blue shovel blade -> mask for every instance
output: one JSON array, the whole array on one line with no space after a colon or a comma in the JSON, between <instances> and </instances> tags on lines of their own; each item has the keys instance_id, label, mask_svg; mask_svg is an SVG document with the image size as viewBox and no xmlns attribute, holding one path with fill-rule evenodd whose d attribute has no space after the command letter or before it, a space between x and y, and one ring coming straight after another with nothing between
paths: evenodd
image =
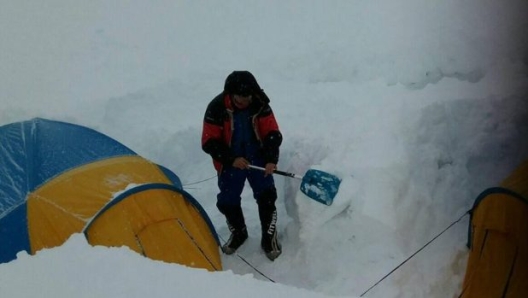
<instances>
[{"instance_id":1,"label":"blue shovel blade","mask_svg":"<svg viewBox=\"0 0 528 298\"><path fill-rule=\"evenodd\" d=\"M323 204L327 205L331 205L338 191L341 180L336 176L319 170L309 169L304 176L301 183L300 190L306 195L310 198Z\"/></svg>"}]
</instances>

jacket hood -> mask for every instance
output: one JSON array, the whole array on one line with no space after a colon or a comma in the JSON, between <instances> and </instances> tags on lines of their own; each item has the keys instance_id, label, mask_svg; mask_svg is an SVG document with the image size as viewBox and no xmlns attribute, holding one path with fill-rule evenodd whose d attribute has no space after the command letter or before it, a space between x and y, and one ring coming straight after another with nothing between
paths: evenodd
<instances>
[{"instance_id":1,"label":"jacket hood","mask_svg":"<svg viewBox=\"0 0 528 298\"><path fill-rule=\"evenodd\" d=\"M248 71L233 71L226 79L224 87L224 93L227 94L250 95L253 95L259 98L263 103L269 103L269 99L257 82L253 74Z\"/></svg>"}]
</instances>

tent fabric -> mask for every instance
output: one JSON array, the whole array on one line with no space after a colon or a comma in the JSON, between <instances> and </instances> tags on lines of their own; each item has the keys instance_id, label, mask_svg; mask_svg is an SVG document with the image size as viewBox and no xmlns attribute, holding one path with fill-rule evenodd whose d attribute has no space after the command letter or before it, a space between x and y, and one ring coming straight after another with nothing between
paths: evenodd
<instances>
[{"instance_id":1,"label":"tent fabric","mask_svg":"<svg viewBox=\"0 0 528 298\"><path fill-rule=\"evenodd\" d=\"M192 267L205 268L212 271L221 269L221 260L218 253L218 242L209 241L209 228L212 224L205 215L205 211L201 207L189 194L182 190L166 184L145 184L128 190L117 197L97 214L87 226L84 232L89 242L95 245L116 246L125 245L139 253L156 260L162 260L186 265ZM181 242L180 238L188 238L192 241Z\"/></svg>"},{"instance_id":2,"label":"tent fabric","mask_svg":"<svg viewBox=\"0 0 528 298\"><path fill-rule=\"evenodd\" d=\"M121 156L107 159L80 166L64 173L52 179L27 195L27 227L31 241L31 254L43 248L58 246L67 240L72 233L80 232L91 217L107 204L114 194L124 189L131 183L138 184L158 182L171 183L169 179L152 163L138 156Z\"/></svg>"},{"instance_id":3,"label":"tent fabric","mask_svg":"<svg viewBox=\"0 0 528 298\"><path fill-rule=\"evenodd\" d=\"M63 122L45 120L37 118L32 120L10 124L2 127L0 134L2 157L0 161L0 177L13 177L10 183L2 183L0 194L7 193L12 198L21 198L20 194L32 191L48 179L73 167L114 156L127 155L137 155L131 150L112 139L91 129ZM4 209L5 202L0 201L0 210Z\"/></svg>"},{"instance_id":4,"label":"tent fabric","mask_svg":"<svg viewBox=\"0 0 528 298\"><path fill-rule=\"evenodd\" d=\"M85 231L85 235L97 234L100 230L96 228L104 218L116 227L127 228L131 226L140 226L156 232L139 234L151 236L141 241L143 247L169 247L182 253L180 258L174 258L165 250L160 250L156 254L134 249L146 256L161 260L183 263L190 259L201 259L185 251L191 244L203 250L210 262L186 262L191 265L217 271L221 269L216 232L207 215L195 199L183 190L178 176L166 168L148 161L118 142L94 130L73 124L36 118L31 120L7 125L0 127L0 263L15 259L18 252L23 251L33 254L41 249L59 246L73 234ZM140 206L145 209L130 213L126 223L117 221L117 217L108 217L104 213L127 212L126 206ZM160 220L180 221L190 233L184 234L174 229L174 225L159 225L156 229L151 229ZM112 243L134 247L131 242L123 241L128 233L114 229ZM150 209L147 218L143 215Z\"/></svg>"},{"instance_id":5,"label":"tent fabric","mask_svg":"<svg viewBox=\"0 0 528 298\"><path fill-rule=\"evenodd\" d=\"M489 188L478 196L471 211L471 216L468 243L470 250L463 286L463 290L460 296L464 298L475 297L528 297L528 265L528 213L528 162L524 162L507 178L502 182L500 187Z\"/></svg>"}]
</instances>

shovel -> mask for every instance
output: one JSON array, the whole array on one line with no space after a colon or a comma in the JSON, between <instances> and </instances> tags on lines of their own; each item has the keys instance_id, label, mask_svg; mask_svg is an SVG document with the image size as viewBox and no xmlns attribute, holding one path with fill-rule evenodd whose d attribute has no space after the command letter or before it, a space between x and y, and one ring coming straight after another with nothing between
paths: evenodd
<instances>
[{"instance_id":1,"label":"shovel","mask_svg":"<svg viewBox=\"0 0 528 298\"><path fill-rule=\"evenodd\" d=\"M301 180L300 190L308 197L318 202L330 206L333 202L333 200L338 191L341 180L334 175L319 170L309 169L304 176L278 170L274 170L273 174L278 174L284 176L294 178ZM252 165L249 165L249 168L265 171L265 168Z\"/></svg>"}]
</instances>

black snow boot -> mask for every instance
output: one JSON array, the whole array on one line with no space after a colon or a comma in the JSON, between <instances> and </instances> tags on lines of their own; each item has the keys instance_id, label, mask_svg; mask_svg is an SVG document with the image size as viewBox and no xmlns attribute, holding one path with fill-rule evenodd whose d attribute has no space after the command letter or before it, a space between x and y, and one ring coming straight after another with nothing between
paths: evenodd
<instances>
[{"instance_id":1,"label":"black snow boot","mask_svg":"<svg viewBox=\"0 0 528 298\"><path fill-rule=\"evenodd\" d=\"M224 253L229 255L234 253L246 240L248 236L242 209L240 205L236 206L230 205L221 205L217 204L218 209L225 215L228 227L231 233L231 235L228 241L221 248Z\"/></svg>"},{"instance_id":2,"label":"black snow boot","mask_svg":"<svg viewBox=\"0 0 528 298\"><path fill-rule=\"evenodd\" d=\"M276 210L273 213L273 219L269 226L268 224L268 229L262 233L261 246L265 253L268 258L273 261L282 254L281 246L278 240L276 226L277 213Z\"/></svg>"},{"instance_id":3,"label":"black snow boot","mask_svg":"<svg viewBox=\"0 0 528 298\"><path fill-rule=\"evenodd\" d=\"M258 201L259 213L261 224L262 231L261 246L265 253L268 258L273 261L282 253L281 246L278 240L277 233L277 211L275 206L276 196L276 192L274 187L267 193Z\"/></svg>"},{"instance_id":4,"label":"black snow boot","mask_svg":"<svg viewBox=\"0 0 528 298\"><path fill-rule=\"evenodd\" d=\"M222 246L222 250L225 254L230 255L234 253L246 240L248 237L248 235L246 227L244 227L240 230L234 230L230 224L229 226L231 233L231 235L228 241Z\"/></svg>"}]
</instances>

